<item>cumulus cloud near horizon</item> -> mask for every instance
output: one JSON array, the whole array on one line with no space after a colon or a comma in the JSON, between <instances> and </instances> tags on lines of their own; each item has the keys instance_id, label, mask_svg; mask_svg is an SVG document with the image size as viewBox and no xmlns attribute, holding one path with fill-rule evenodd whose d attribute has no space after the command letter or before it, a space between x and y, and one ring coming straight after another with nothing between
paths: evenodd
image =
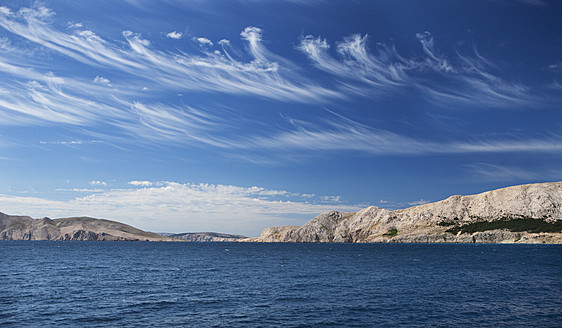
<instances>
[{"instance_id":1,"label":"cumulus cloud near horizon","mask_svg":"<svg viewBox=\"0 0 562 328\"><path fill-rule=\"evenodd\" d=\"M153 185L153 183L149 181L139 181L133 180L135 181L131 181L127 183L134 186L145 187L149 187Z\"/></svg>"},{"instance_id":2,"label":"cumulus cloud near horizon","mask_svg":"<svg viewBox=\"0 0 562 328\"><path fill-rule=\"evenodd\" d=\"M303 224L317 215L330 210L351 211L359 210L364 205L343 205L339 196L319 196L317 202L307 194L292 193L284 190L273 190L260 187L242 187L230 185L198 184L167 182L154 183L147 181L129 181L130 185L143 188L96 190L88 195L64 201L35 197L12 196L0 194L0 208L5 213L28 215L35 217L49 217L53 218L79 216L86 216L109 219L125 223L147 231L164 232L187 232L210 231L241 234L249 236L258 236L264 228L274 226L296 224ZM102 181L94 180L91 185L105 186Z\"/></svg>"}]
</instances>

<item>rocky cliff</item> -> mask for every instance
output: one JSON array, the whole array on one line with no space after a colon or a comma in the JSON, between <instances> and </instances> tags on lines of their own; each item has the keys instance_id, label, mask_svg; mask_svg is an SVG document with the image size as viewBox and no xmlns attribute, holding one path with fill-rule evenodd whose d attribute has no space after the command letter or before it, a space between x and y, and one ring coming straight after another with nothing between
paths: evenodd
<instances>
[{"instance_id":1,"label":"rocky cliff","mask_svg":"<svg viewBox=\"0 0 562 328\"><path fill-rule=\"evenodd\" d=\"M392 211L372 206L355 213L343 213L334 211L321 214L302 226L294 226L272 227L264 230L259 237L246 239L242 241L269 242L420 242L470 243L474 242L491 243L562 243L562 182L521 185L490 191L475 195L462 196L456 195L438 202Z\"/></svg>"},{"instance_id":2,"label":"rocky cliff","mask_svg":"<svg viewBox=\"0 0 562 328\"><path fill-rule=\"evenodd\" d=\"M176 239L141 230L125 224L113 221L83 217L52 219L47 218L39 219L33 219L27 216L12 216L0 213L0 240L52 240L107 241L125 240L132 241L178 241Z\"/></svg>"}]
</instances>

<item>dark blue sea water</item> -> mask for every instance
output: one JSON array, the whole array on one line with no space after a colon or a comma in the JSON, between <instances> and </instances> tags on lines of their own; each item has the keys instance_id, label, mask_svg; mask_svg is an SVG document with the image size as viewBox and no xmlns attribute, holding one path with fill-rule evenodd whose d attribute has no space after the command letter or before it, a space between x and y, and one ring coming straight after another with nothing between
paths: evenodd
<instances>
[{"instance_id":1,"label":"dark blue sea water","mask_svg":"<svg viewBox=\"0 0 562 328\"><path fill-rule=\"evenodd\" d=\"M88 327L321 327L562 327L562 247L551 245L413 244L258 244L212 243L90 242L15 242L0 242L0 327L59 326Z\"/></svg>"}]
</instances>

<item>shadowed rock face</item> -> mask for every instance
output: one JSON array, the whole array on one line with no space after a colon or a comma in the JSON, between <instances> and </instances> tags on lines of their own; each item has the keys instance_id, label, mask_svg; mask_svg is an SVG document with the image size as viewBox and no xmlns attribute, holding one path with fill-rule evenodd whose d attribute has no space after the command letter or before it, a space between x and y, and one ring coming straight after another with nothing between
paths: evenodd
<instances>
[{"instance_id":1,"label":"shadowed rock face","mask_svg":"<svg viewBox=\"0 0 562 328\"><path fill-rule=\"evenodd\" d=\"M273 242L419 242L501 243L562 243L562 232L559 228L562 220L562 182L533 184L510 187L468 196L452 196L442 201L399 210L391 211L373 206L354 213L327 212L316 217L302 226L294 226L272 227L264 230L259 238L249 238L242 241ZM548 232L532 232L520 228L488 229L482 227L484 222L507 221L506 226L513 225L517 218L537 219L540 224L548 227ZM467 228L478 224L479 231L466 232Z\"/></svg>"},{"instance_id":2,"label":"shadowed rock face","mask_svg":"<svg viewBox=\"0 0 562 328\"><path fill-rule=\"evenodd\" d=\"M54 219L45 218L41 219L35 219L25 216L12 216L0 213L0 240L40 240L79 241L112 241L123 240L136 241L178 241L176 239L141 230L125 224L113 221L90 218L86 217Z\"/></svg>"}]
</instances>

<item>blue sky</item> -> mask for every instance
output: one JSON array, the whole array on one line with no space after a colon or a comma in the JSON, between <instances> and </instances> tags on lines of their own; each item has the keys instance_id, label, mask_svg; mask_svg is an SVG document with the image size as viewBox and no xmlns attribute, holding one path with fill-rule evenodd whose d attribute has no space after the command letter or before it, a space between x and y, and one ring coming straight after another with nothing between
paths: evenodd
<instances>
[{"instance_id":1,"label":"blue sky","mask_svg":"<svg viewBox=\"0 0 562 328\"><path fill-rule=\"evenodd\" d=\"M352 211L371 205L393 209L441 200L453 194L470 194L517 184L562 180L562 3L558 1L270 1L266 0L210 1L5 1L0 5L0 212L53 217L83 215L117 220L156 232L216 231L256 235L270 225L300 224L326 210Z\"/></svg>"}]
</instances>

